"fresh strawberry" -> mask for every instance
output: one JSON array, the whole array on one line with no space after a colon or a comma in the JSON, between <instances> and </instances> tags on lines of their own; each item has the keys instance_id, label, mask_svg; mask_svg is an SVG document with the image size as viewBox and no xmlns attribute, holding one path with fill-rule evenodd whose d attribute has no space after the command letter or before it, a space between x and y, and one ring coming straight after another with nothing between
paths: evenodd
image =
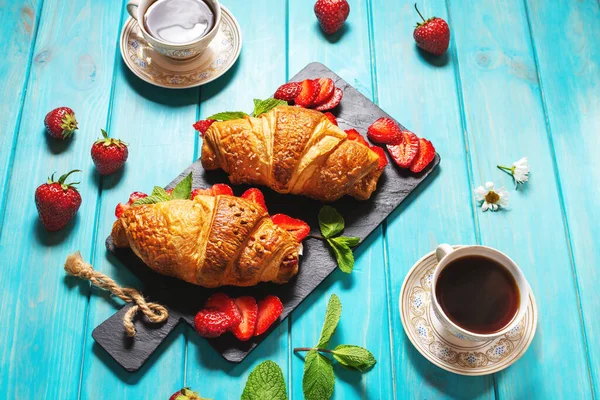
<instances>
[{"instance_id":1,"label":"fresh strawberry","mask_svg":"<svg viewBox=\"0 0 600 400\"><path fill-rule=\"evenodd\" d=\"M220 336L233 326L231 319L227 313L214 309L203 309L196 314L194 321L195 328L200 336L207 338L214 338Z\"/></svg>"},{"instance_id":2,"label":"fresh strawberry","mask_svg":"<svg viewBox=\"0 0 600 400\"><path fill-rule=\"evenodd\" d=\"M348 17L350 10L347 0L318 0L314 7L314 11L317 18L323 31L328 34L332 34L340 29Z\"/></svg>"},{"instance_id":3,"label":"fresh strawberry","mask_svg":"<svg viewBox=\"0 0 600 400\"><path fill-rule=\"evenodd\" d=\"M330 120L330 122L337 126L338 126L338 123L336 118L333 114L329 112L325 112L324 115L325 116Z\"/></svg>"},{"instance_id":4,"label":"fresh strawberry","mask_svg":"<svg viewBox=\"0 0 600 400\"><path fill-rule=\"evenodd\" d=\"M419 138L413 133L409 131L401 131L402 141L398 144L394 144L386 146L392 158L397 165L402 168L409 168L419 151Z\"/></svg>"},{"instance_id":5,"label":"fresh strawberry","mask_svg":"<svg viewBox=\"0 0 600 400\"><path fill-rule=\"evenodd\" d=\"M344 131L347 135L348 140L355 141L356 141L368 147L369 147L369 145L361 134L355 129L349 129Z\"/></svg>"},{"instance_id":6,"label":"fresh strawberry","mask_svg":"<svg viewBox=\"0 0 600 400\"><path fill-rule=\"evenodd\" d=\"M148 195L142 192L132 192L129 197L128 203L126 204L131 205L136 201L142 198L148 197Z\"/></svg>"},{"instance_id":7,"label":"fresh strawberry","mask_svg":"<svg viewBox=\"0 0 600 400\"><path fill-rule=\"evenodd\" d=\"M415 9L424 22L418 22L413 34L413 36L418 46L424 50L437 56L444 54L448 49L450 37L450 31L448 25L445 20L437 17L433 17L426 20L419 11L415 3Z\"/></svg>"},{"instance_id":8,"label":"fresh strawberry","mask_svg":"<svg viewBox=\"0 0 600 400\"><path fill-rule=\"evenodd\" d=\"M172 189L166 189L165 191L169 197L170 197L174 189L175 188L170 188Z\"/></svg>"},{"instance_id":9,"label":"fresh strawberry","mask_svg":"<svg viewBox=\"0 0 600 400\"><path fill-rule=\"evenodd\" d=\"M206 119L208 120L200 120L193 124L194 129L200 132L201 136L203 137L206 132L211 125L216 121L214 120Z\"/></svg>"},{"instance_id":10,"label":"fresh strawberry","mask_svg":"<svg viewBox=\"0 0 600 400\"><path fill-rule=\"evenodd\" d=\"M308 79L301 82L301 88L300 93L296 96L294 100L297 105L304 107L308 107L313 104L319 93L319 85L317 80Z\"/></svg>"},{"instance_id":11,"label":"fresh strawberry","mask_svg":"<svg viewBox=\"0 0 600 400\"><path fill-rule=\"evenodd\" d=\"M81 204L81 196L74 186L80 182L68 183L64 183L68 176L75 172L82 172L78 170L74 170L61 176L58 181L54 181L54 174L48 179L47 183L41 185L36 189L35 196L35 202L41 223L49 231L57 231L65 227L77 212Z\"/></svg>"},{"instance_id":12,"label":"fresh strawberry","mask_svg":"<svg viewBox=\"0 0 600 400\"><path fill-rule=\"evenodd\" d=\"M232 188L228 185L224 184L215 184L210 188L206 189L202 189L198 188L191 191L191 199L193 199L199 195L209 196L226 195L233 196L233 192Z\"/></svg>"},{"instance_id":13,"label":"fresh strawberry","mask_svg":"<svg viewBox=\"0 0 600 400\"><path fill-rule=\"evenodd\" d=\"M308 224L302 220L296 219L284 214L274 214L271 218L274 223L294 236L297 241L300 242L306 238L310 232L310 228Z\"/></svg>"},{"instance_id":14,"label":"fresh strawberry","mask_svg":"<svg viewBox=\"0 0 600 400\"><path fill-rule=\"evenodd\" d=\"M377 153L379 157L379 161L378 170L380 170L384 168L388 165L388 162L384 149L378 146L372 145L374 146L370 146L370 149Z\"/></svg>"},{"instance_id":15,"label":"fresh strawberry","mask_svg":"<svg viewBox=\"0 0 600 400\"><path fill-rule=\"evenodd\" d=\"M128 147L126 143L118 139L109 138L107 132L102 129L103 138L96 141L91 148L91 153L92 159L97 169L101 175L108 175L113 173L120 169L126 161L128 157Z\"/></svg>"},{"instance_id":16,"label":"fresh strawberry","mask_svg":"<svg viewBox=\"0 0 600 400\"><path fill-rule=\"evenodd\" d=\"M277 99L283 100L289 102L293 101L300 94L301 88L301 84L297 82L289 82L279 87L275 93L273 97Z\"/></svg>"},{"instance_id":17,"label":"fresh strawberry","mask_svg":"<svg viewBox=\"0 0 600 400\"><path fill-rule=\"evenodd\" d=\"M73 110L67 107L59 107L49 112L45 117L44 121L46 132L52 137L58 139L66 139L70 137L78 127L78 125Z\"/></svg>"},{"instance_id":18,"label":"fresh strawberry","mask_svg":"<svg viewBox=\"0 0 600 400\"><path fill-rule=\"evenodd\" d=\"M115 209L115 214L116 218L120 218L126 210L127 210L132 206L128 205L130 204L118 203Z\"/></svg>"},{"instance_id":19,"label":"fresh strawberry","mask_svg":"<svg viewBox=\"0 0 600 400\"><path fill-rule=\"evenodd\" d=\"M212 196L212 188L207 189L203 189L197 188L198 189L193 189L191 193L191 198L192 200L196 197L200 195L207 196Z\"/></svg>"},{"instance_id":20,"label":"fresh strawberry","mask_svg":"<svg viewBox=\"0 0 600 400\"><path fill-rule=\"evenodd\" d=\"M317 106L329 101L333 94L335 89L335 86L333 80L329 78L319 78L318 81L320 86L318 95L311 106Z\"/></svg>"},{"instance_id":21,"label":"fresh strawberry","mask_svg":"<svg viewBox=\"0 0 600 400\"><path fill-rule=\"evenodd\" d=\"M419 142L419 150L417 155L410 166L410 170L415 173L421 172L435 157L435 149L433 145L429 140L420 137Z\"/></svg>"},{"instance_id":22,"label":"fresh strawberry","mask_svg":"<svg viewBox=\"0 0 600 400\"><path fill-rule=\"evenodd\" d=\"M254 298L250 296L244 296L236 299L234 301L241 313L242 317L241 323L231 329L232 333L241 341L246 341L253 337L256 328L257 312L257 304Z\"/></svg>"},{"instance_id":23,"label":"fresh strawberry","mask_svg":"<svg viewBox=\"0 0 600 400\"><path fill-rule=\"evenodd\" d=\"M186 387L174 393L169 399L170 400L208 400L208 399L200 397L199 393L193 391L189 388Z\"/></svg>"},{"instance_id":24,"label":"fresh strawberry","mask_svg":"<svg viewBox=\"0 0 600 400\"><path fill-rule=\"evenodd\" d=\"M372 141L376 143L385 144L396 144L402 142L402 132L400 128L392 118L382 117L375 121L372 125L368 127L367 137Z\"/></svg>"},{"instance_id":25,"label":"fresh strawberry","mask_svg":"<svg viewBox=\"0 0 600 400\"><path fill-rule=\"evenodd\" d=\"M242 318L241 314L239 310L235 304L234 300L224 293L218 292L209 297L209 298L204 305L205 309L215 309L222 312L226 313L230 318L232 327L237 326L241 322Z\"/></svg>"},{"instance_id":26,"label":"fresh strawberry","mask_svg":"<svg viewBox=\"0 0 600 400\"><path fill-rule=\"evenodd\" d=\"M242 198L250 200L258 204L268 213L268 211L263 193L260 190L256 188L250 188L242 194Z\"/></svg>"},{"instance_id":27,"label":"fresh strawberry","mask_svg":"<svg viewBox=\"0 0 600 400\"><path fill-rule=\"evenodd\" d=\"M278 297L270 295L258 303L258 308L257 321L255 333L255 337L261 335L268 330L269 327L278 319L281 314L283 310L283 305L281 301Z\"/></svg>"},{"instance_id":28,"label":"fresh strawberry","mask_svg":"<svg viewBox=\"0 0 600 400\"><path fill-rule=\"evenodd\" d=\"M333 94L329 100L325 103L315 107L315 110L322 111L326 111L330 110L334 108L341 102L343 95L343 91L340 89L336 87Z\"/></svg>"}]
</instances>

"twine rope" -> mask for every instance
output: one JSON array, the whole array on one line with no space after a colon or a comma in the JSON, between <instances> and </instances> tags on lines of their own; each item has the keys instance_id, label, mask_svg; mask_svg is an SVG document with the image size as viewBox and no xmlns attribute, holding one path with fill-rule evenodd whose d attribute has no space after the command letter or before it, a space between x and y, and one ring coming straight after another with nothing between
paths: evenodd
<instances>
[{"instance_id":1,"label":"twine rope","mask_svg":"<svg viewBox=\"0 0 600 400\"><path fill-rule=\"evenodd\" d=\"M95 271L91 265L83 261L79 251L68 256L65 263L64 268L68 274L85 280L89 280L93 285L108 291L119 298L128 303L134 303L134 305L127 311L123 317L123 325L126 332L129 337L134 337L136 333L133 321L136 314L140 311L153 323L160 323L165 321L168 317L168 312L165 307L157 303L147 302L140 292L132 288L122 288L111 278L99 272Z\"/></svg>"}]
</instances>

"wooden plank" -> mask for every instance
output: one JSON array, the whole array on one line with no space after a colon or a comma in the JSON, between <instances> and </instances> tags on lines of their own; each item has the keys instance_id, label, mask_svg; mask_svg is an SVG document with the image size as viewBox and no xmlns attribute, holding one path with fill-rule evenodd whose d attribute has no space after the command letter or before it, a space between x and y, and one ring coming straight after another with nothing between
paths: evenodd
<instances>
[{"instance_id":1,"label":"wooden plank","mask_svg":"<svg viewBox=\"0 0 600 400\"><path fill-rule=\"evenodd\" d=\"M565 319L571 319L576 310L564 310L557 300L554 308L562 311L554 316L563 329L561 337L570 339L566 347L571 351L571 346L584 346L589 351L590 369L587 375L592 379L595 396L600 393L600 350L595 344L595 339L600 336L600 304L597 297L598 272L597 267L600 263L600 249L596 239L600 234L600 215L597 211L597 199L600 194L600 161L597 156L600 148L600 49L598 42L600 35L600 4L595 0L587 0L576 2L562 0L550 2L526 0L535 58L537 63L545 108L550 147L555 159L555 177L560 180L562 211L569 240L571 262L580 296L580 312L583 316L587 342L582 342L581 336L569 336ZM556 290L570 290L574 283L570 280ZM568 382L562 374L570 366L561 368L561 382ZM545 353L544 361L550 358L550 354ZM555 235L564 234L556 228ZM566 387L575 387L574 382ZM582 384L581 391L588 386ZM537 166L534 170L537 178Z\"/></svg>"},{"instance_id":2,"label":"wooden plank","mask_svg":"<svg viewBox=\"0 0 600 400\"><path fill-rule=\"evenodd\" d=\"M285 33L286 3L266 0L253 1L250 8L247 1L237 0L225 4L239 22L243 37L243 47L240 58L231 70L218 80L201 88L200 119L217 112L231 110L251 111L253 106L252 98L267 98L272 94L277 86L286 80ZM239 399L244 388L248 375L255 366L266 359L274 360L282 369L286 380L289 384L289 370L288 323L283 323L240 364L232 364L226 361L193 331L189 330L185 383L200 390L202 396L217 399ZM199 147L196 156L201 156Z\"/></svg>"},{"instance_id":3,"label":"wooden plank","mask_svg":"<svg viewBox=\"0 0 600 400\"><path fill-rule=\"evenodd\" d=\"M378 99L380 106L418 135L431 139L442 158L440 166L430 181L416 190L412 197L388 220L386 235L389 270L389 299L391 307L391 330L394 340L395 384L399 398L454 398L487 399L494 398L492 377L465 377L452 374L431 364L417 352L404 333L399 316L398 297L403 280L411 266L424 254L434 249L439 243L464 244L476 244L477 236L472 214L472 204L465 145L462 138L461 105L457 97L456 66L456 51L453 42L446 56L433 58L418 50L412 38L412 33L418 17L411 3L387 2L375 5L372 1ZM447 20L444 0L421 4L423 15L436 15Z\"/></svg>"},{"instance_id":4,"label":"wooden plank","mask_svg":"<svg viewBox=\"0 0 600 400\"><path fill-rule=\"evenodd\" d=\"M5 44L5 60L0 65L0 76L2 80L3 94L0 98L0 125L3 129L0 138L0 148L4 149L0 154L0 208L0 232L2 228L4 205L7 193L6 186L9 177L14 155L14 147L22 115L21 111L25 95L38 25L42 2L41 0L22 0L18 1L2 0L0 4L0 34Z\"/></svg>"},{"instance_id":5,"label":"wooden plank","mask_svg":"<svg viewBox=\"0 0 600 400\"><path fill-rule=\"evenodd\" d=\"M88 286L65 278L62 263L68 253L78 249L88 258L90 254L90 245L94 230L93 218L96 206L97 187L92 174L92 164L89 153L92 138L105 123L109 100L115 47L115 36L119 15L113 11L118 2L104 3L81 0L46 0L44 4L23 108L10 184L7 189L6 211L0 245L0 254L10 262L0 275L0 313L5 323L0 324L1 361L0 392L10 398L22 397L64 399L78 397L82 350L82 332L84 328ZM34 190L54 171L64 172L76 168L82 169L80 190L83 202L76 219L60 232L52 234L46 232L38 222L33 197ZM43 119L48 110L61 105L69 105L75 109L81 128L69 142L49 141L43 131Z\"/></svg>"},{"instance_id":6,"label":"wooden plank","mask_svg":"<svg viewBox=\"0 0 600 400\"><path fill-rule=\"evenodd\" d=\"M383 239L379 227L356 254L356 264L353 273L349 276L339 271L333 273L291 316L291 347L314 346L317 342L323 322L325 309L330 296L334 293L340 297L343 307L341 322L332 341L331 346L343 343L360 345L369 349L378 361L374 369L365 374L344 370L340 365L335 365L336 383L333 399L356 398L393 398L392 363L387 307ZM323 63L368 97L372 97L368 7L366 1L349 1L351 11L348 20L338 33L327 37L321 32L313 10L314 2L291 1L289 5L289 71L291 76L313 60ZM302 398L303 354L291 355L292 377L292 398Z\"/></svg>"}]
</instances>

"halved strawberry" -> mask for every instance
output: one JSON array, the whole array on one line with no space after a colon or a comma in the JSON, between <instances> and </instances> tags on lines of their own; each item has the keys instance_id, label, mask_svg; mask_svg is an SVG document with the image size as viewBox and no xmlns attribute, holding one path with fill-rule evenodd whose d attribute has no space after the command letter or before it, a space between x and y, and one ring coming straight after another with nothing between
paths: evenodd
<instances>
[{"instance_id":1,"label":"halved strawberry","mask_svg":"<svg viewBox=\"0 0 600 400\"><path fill-rule=\"evenodd\" d=\"M284 214L274 214L271 218L274 223L294 236L297 241L300 242L306 238L310 232L310 228L308 224L302 220L296 219Z\"/></svg>"},{"instance_id":2,"label":"halved strawberry","mask_svg":"<svg viewBox=\"0 0 600 400\"><path fill-rule=\"evenodd\" d=\"M378 170L380 170L384 168L388 165L388 162L384 149L378 146L370 146L370 149L377 153L379 157L379 161Z\"/></svg>"},{"instance_id":3,"label":"halved strawberry","mask_svg":"<svg viewBox=\"0 0 600 400\"><path fill-rule=\"evenodd\" d=\"M134 203L134 202L142 198L148 197L148 195L142 192L134 192L130 194L128 203L126 204L131 205Z\"/></svg>"},{"instance_id":4,"label":"halved strawberry","mask_svg":"<svg viewBox=\"0 0 600 400\"><path fill-rule=\"evenodd\" d=\"M419 138L419 150L417 155L410 166L410 170L415 173L421 172L435 157L435 149L433 145L429 140L423 138Z\"/></svg>"},{"instance_id":5,"label":"halved strawberry","mask_svg":"<svg viewBox=\"0 0 600 400\"><path fill-rule=\"evenodd\" d=\"M130 208L130 205L122 203L118 203L115 209L115 216L118 218L120 218L125 211Z\"/></svg>"},{"instance_id":6,"label":"halved strawberry","mask_svg":"<svg viewBox=\"0 0 600 400\"><path fill-rule=\"evenodd\" d=\"M275 93L273 97L276 99L278 99L290 102L293 101L297 97L301 90L301 84L297 82L289 82L279 87Z\"/></svg>"},{"instance_id":7,"label":"halved strawberry","mask_svg":"<svg viewBox=\"0 0 600 400\"><path fill-rule=\"evenodd\" d=\"M347 135L348 140L355 141L356 141L368 147L369 147L369 145L361 134L355 129L349 129L344 131Z\"/></svg>"},{"instance_id":8,"label":"halved strawberry","mask_svg":"<svg viewBox=\"0 0 600 400\"><path fill-rule=\"evenodd\" d=\"M317 106L322 104L328 101L332 96L334 92L335 86L333 80L329 78L319 78L317 80L320 86L318 95L314 101L313 100L312 106Z\"/></svg>"},{"instance_id":9,"label":"halved strawberry","mask_svg":"<svg viewBox=\"0 0 600 400\"><path fill-rule=\"evenodd\" d=\"M258 204L268 213L268 211L263 193L257 188L250 188L242 194L241 198L247 199L254 202Z\"/></svg>"},{"instance_id":10,"label":"halved strawberry","mask_svg":"<svg viewBox=\"0 0 600 400\"><path fill-rule=\"evenodd\" d=\"M200 120L193 124L194 129L200 132L201 136L203 137L206 132L211 125L216 121L214 120L206 119L208 120Z\"/></svg>"},{"instance_id":11,"label":"halved strawberry","mask_svg":"<svg viewBox=\"0 0 600 400\"><path fill-rule=\"evenodd\" d=\"M326 102L314 108L317 110L320 111L325 111L330 110L334 108L341 102L343 95L343 91L340 89L336 87L333 94L330 99Z\"/></svg>"},{"instance_id":12,"label":"halved strawberry","mask_svg":"<svg viewBox=\"0 0 600 400\"><path fill-rule=\"evenodd\" d=\"M234 301L234 300L224 293L218 292L209 297L209 299L205 302L204 307L206 309L215 309L222 312L226 313L230 317L231 321L231 326L237 326L241 322L242 318L241 314Z\"/></svg>"},{"instance_id":13,"label":"halved strawberry","mask_svg":"<svg viewBox=\"0 0 600 400\"><path fill-rule=\"evenodd\" d=\"M203 309L196 314L194 321L195 328L200 336L208 338L214 338L221 335L231 328L231 318L224 312L214 309Z\"/></svg>"},{"instance_id":14,"label":"halved strawberry","mask_svg":"<svg viewBox=\"0 0 600 400\"><path fill-rule=\"evenodd\" d=\"M392 158L397 165L402 168L409 168L419 151L419 138L413 133L409 131L401 131L402 141L398 144L394 144L386 146Z\"/></svg>"},{"instance_id":15,"label":"halved strawberry","mask_svg":"<svg viewBox=\"0 0 600 400\"><path fill-rule=\"evenodd\" d=\"M319 86L318 81L308 79L301 82L301 89L300 93L296 96L294 100L297 105L304 107L309 107L314 101L317 97L319 93Z\"/></svg>"},{"instance_id":16,"label":"halved strawberry","mask_svg":"<svg viewBox=\"0 0 600 400\"><path fill-rule=\"evenodd\" d=\"M336 117L330 112L325 112L324 115L326 117L330 120L330 122L337 126L338 126L338 123Z\"/></svg>"},{"instance_id":17,"label":"halved strawberry","mask_svg":"<svg viewBox=\"0 0 600 400\"><path fill-rule=\"evenodd\" d=\"M250 296L245 296L234 299L234 301L241 313L242 319L238 325L231 328L232 333L241 341L247 341L253 336L256 328L257 312L258 309L257 304L254 298Z\"/></svg>"},{"instance_id":18,"label":"halved strawberry","mask_svg":"<svg viewBox=\"0 0 600 400\"><path fill-rule=\"evenodd\" d=\"M283 305L280 299L276 296L270 295L258 303L258 308L257 321L255 333L255 336L258 336L262 334L267 331L270 326L278 319L281 314L283 310Z\"/></svg>"},{"instance_id":19,"label":"halved strawberry","mask_svg":"<svg viewBox=\"0 0 600 400\"><path fill-rule=\"evenodd\" d=\"M391 119L386 117L382 117L375 121L368 129L367 137L372 141L376 143L385 144L399 144L402 140L402 131L395 121Z\"/></svg>"}]
</instances>

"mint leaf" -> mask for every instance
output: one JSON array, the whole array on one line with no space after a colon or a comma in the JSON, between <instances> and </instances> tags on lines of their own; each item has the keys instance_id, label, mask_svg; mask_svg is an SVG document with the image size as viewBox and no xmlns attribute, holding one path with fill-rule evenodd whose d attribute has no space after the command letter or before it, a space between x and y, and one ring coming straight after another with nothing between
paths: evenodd
<instances>
[{"instance_id":1,"label":"mint leaf","mask_svg":"<svg viewBox=\"0 0 600 400\"><path fill-rule=\"evenodd\" d=\"M323 206L319 212L318 217L321 232L324 237L328 239L343 231L345 226L344 219L340 213L334 208L330 206Z\"/></svg>"},{"instance_id":2,"label":"mint leaf","mask_svg":"<svg viewBox=\"0 0 600 400\"><path fill-rule=\"evenodd\" d=\"M267 360L257 366L250 374L240 400L287 400L286 387L282 370L274 361Z\"/></svg>"},{"instance_id":3,"label":"mint leaf","mask_svg":"<svg viewBox=\"0 0 600 400\"><path fill-rule=\"evenodd\" d=\"M253 117L257 117L264 113L265 113L278 106L283 105L288 105L287 101L271 98L263 100L258 99L254 99L254 106Z\"/></svg>"},{"instance_id":4,"label":"mint leaf","mask_svg":"<svg viewBox=\"0 0 600 400\"><path fill-rule=\"evenodd\" d=\"M347 244L336 241L337 238L327 239L334 252L339 268L344 272L349 274L352 272L354 265L354 257L353 253L351 249Z\"/></svg>"},{"instance_id":5,"label":"mint leaf","mask_svg":"<svg viewBox=\"0 0 600 400\"><path fill-rule=\"evenodd\" d=\"M168 201L169 199L168 197L157 195L151 195L144 198L139 199L132 203L132 206L137 206L141 205L154 204Z\"/></svg>"},{"instance_id":6,"label":"mint leaf","mask_svg":"<svg viewBox=\"0 0 600 400\"><path fill-rule=\"evenodd\" d=\"M152 191L151 196L160 196L164 197L168 199L169 197L169 196L165 190L165 189L159 186L155 186Z\"/></svg>"},{"instance_id":7,"label":"mint leaf","mask_svg":"<svg viewBox=\"0 0 600 400\"><path fill-rule=\"evenodd\" d=\"M373 367L377 362L374 356L366 349L359 346L351 345L338 345L333 351L334 358L342 365L348 368L353 368L363 372Z\"/></svg>"},{"instance_id":8,"label":"mint leaf","mask_svg":"<svg viewBox=\"0 0 600 400\"><path fill-rule=\"evenodd\" d=\"M335 381L333 368L330 360L319 353L315 350L311 350L306 354L304 372L302 383L304 396L306 400L325 400L330 399L333 393Z\"/></svg>"},{"instance_id":9,"label":"mint leaf","mask_svg":"<svg viewBox=\"0 0 600 400\"><path fill-rule=\"evenodd\" d=\"M338 237L331 238L331 239L339 244L348 246L349 247L354 247L360 243L360 238L356 237L350 237L340 236Z\"/></svg>"},{"instance_id":10,"label":"mint leaf","mask_svg":"<svg viewBox=\"0 0 600 400\"><path fill-rule=\"evenodd\" d=\"M223 112L212 115L206 118L206 119L219 121L226 121L238 119L241 119L248 115L247 113L239 111L234 112L230 111L226 111L228 112Z\"/></svg>"},{"instance_id":11,"label":"mint leaf","mask_svg":"<svg viewBox=\"0 0 600 400\"><path fill-rule=\"evenodd\" d=\"M175 186L172 192L170 197L172 200L177 199L183 199L185 200L190 199L191 195L192 187L192 174L191 172Z\"/></svg>"},{"instance_id":12,"label":"mint leaf","mask_svg":"<svg viewBox=\"0 0 600 400\"><path fill-rule=\"evenodd\" d=\"M333 293L329 300L326 311L325 316L324 324L321 333L320 338L316 347L321 348L326 348L331 338L335 331L340 319L342 310L342 305L338 296Z\"/></svg>"}]
</instances>

